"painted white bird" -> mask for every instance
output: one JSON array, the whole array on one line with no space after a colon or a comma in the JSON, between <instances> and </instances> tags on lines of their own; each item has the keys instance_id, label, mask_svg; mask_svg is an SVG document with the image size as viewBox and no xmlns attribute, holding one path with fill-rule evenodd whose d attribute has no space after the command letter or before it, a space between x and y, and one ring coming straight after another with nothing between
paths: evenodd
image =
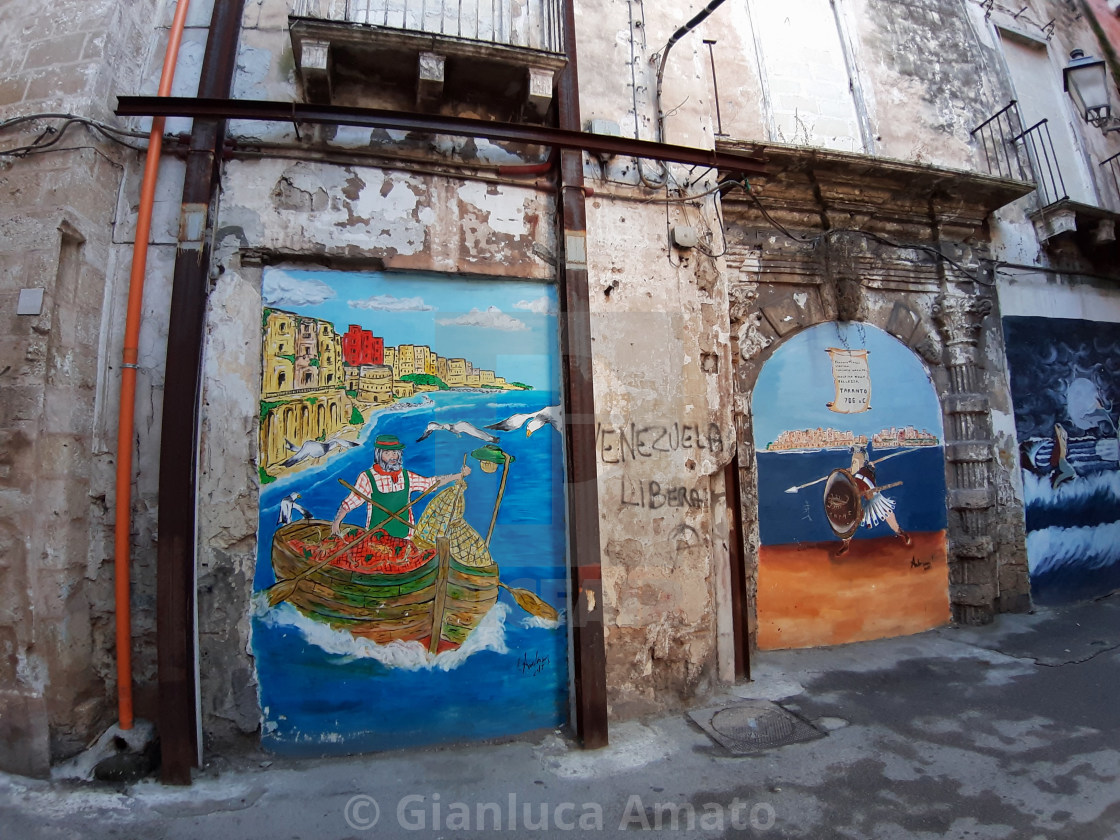
<instances>
[{"instance_id":1,"label":"painted white bird","mask_svg":"<svg viewBox=\"0 0 1120 840\"><path fill-rule=\"evenodd\" d=\"M325 441L309 440L305 441L300 447L296 447L289 441L285 439L287 449L296 453L280 464L288 468L308 459L319 459L324 457L333 450L338 449L358 447L359 443L341 438L331 438Z\"/></svg>"},{"instance_id":2,"label":"painted white bird","mask_svg":"<svg viewBox=\"0 0 1120 840\"><path fill-rule=\"evenodd\" d=\"M546 425L550 425L559 432L563 429L563 414L561 405L547 407L537 412L521 413L512 415L501 422L486 426L486 428L502 431L512 431L525 426L526 430L526 436L530 436L534 432Z\"/></svg>"},{"instance_id":3,"label":"painted white bird","mask_svg":"<svg viewBox=\"0 0 1120 840\"><path fill-rule=\"evenodd\" d=\"M286 525L291 523L293 519L293 514L298 512L303 518L307 519L312 518L312 514L295 500L301 498L301 494L297 492L293 492L287 496L281 501L279 511L277 522L278 525Z\"/></svg>"},{"instance_id":4,"label":"painted white bird","mask_svg":"<svg viewBox=\"0 0 1120 840\"><path fill-rule=\"evenodd\" d=\"M453 433L460 437L464 434L491 443L496 443L498 438L483 431L466 421L460 421L453 423L442 423L434 422L429 422L424 433L416 441L422 441L435 431L445 431Z\"/></svg>"}]
</instances>

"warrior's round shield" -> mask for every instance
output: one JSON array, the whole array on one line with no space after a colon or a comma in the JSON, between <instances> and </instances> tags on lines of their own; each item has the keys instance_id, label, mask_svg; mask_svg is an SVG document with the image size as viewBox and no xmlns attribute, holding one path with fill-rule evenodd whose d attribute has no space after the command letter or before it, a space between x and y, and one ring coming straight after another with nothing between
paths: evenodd
<instances>
[{"instance_id":1,"label":"warrior's round shield","mask_svg":"<svg viewBox=\"0 0 1120 840\"><path fill-rule=\"evenodd\" d=\"M863 517L861 495L855 480L850 472L844 469L835 469L829 476L825 486L823 499L826 517L835 535L842 539L848 539L854 535Z\"/></svg>"}]
</instances>

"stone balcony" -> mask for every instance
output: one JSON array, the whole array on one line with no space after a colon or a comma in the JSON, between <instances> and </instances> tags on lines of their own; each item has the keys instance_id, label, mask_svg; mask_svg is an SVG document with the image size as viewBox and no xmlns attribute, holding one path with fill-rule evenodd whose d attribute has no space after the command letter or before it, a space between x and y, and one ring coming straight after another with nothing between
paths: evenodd
<instances>
[{"instance_id":1,"label":"stone balcony","mask_svg":"<svg viewBox=\"0 0 1120 840\"><path fill-rule=\"evenodd\" d=\"M296 67L306 101L440 112L451 102L456 107L471 107L503 119L541 120L550 108L556 74L566 65L561 38L561 0L294 0L289 22Z\"/></svg>"}]
</instances>

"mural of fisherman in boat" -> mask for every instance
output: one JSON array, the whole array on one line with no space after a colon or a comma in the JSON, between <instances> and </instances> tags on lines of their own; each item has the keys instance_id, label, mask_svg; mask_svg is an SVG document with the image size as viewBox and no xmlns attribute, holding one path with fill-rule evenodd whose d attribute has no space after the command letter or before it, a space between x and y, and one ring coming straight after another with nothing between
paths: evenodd
<instances>
[{"instance_id":1,"label":"mural of fisherman in boat","mask_svg":"<svg viewBox=\"0 0 1120 840\"><path fill-rule=\"evenodd\" d=\"M332 523L332 535L342 537L341 527L344 516L351 511L364 505L367 509L365 529L381 528L392 538L405 539L411 537L414 520L411 493L425 494L432 488L470 474L470 467L465 465L459 473L430 478L419 475L403 468L403 450L405 446L395 435L381 435L374 441L374 463L371 469L363 472L357 480L355 487L343 501ZM407 523L398 515L389 512L407 508ZM375 509L380 521L373 523Z\"/></svg>"},{"instance_id":2,"label":"mural of fisherman in boat","mask_svg":"<svg viewBox=\"0 0 1120 840\"><path fill-rule=\"evenodd\" d=\"M763 366L751 397L758 473L760 538L757 607L760 648L812 647L913 633L947 622L949 615L945 529L947 513L940 405L927 371L912 351L893 337L869 325L836 323L815 326L786 340Z\"/></svg>"},{"instance_id":3,"label":"mural of fisherman in boat","mask_svg":"<svg viewBox=\"0 0 1120 840\"><path fill-rule=\"evenodd\" d=\"M265 272L261 450L261 516L253 633L266 746L287 753L342 753L508 734L561 724L567 715L567 655L562 608L566 597L562 435L525 435L504 421L517 414L552 416L560 402L554 288L544 284L472 281L433 275L406 276L270 269ZM298 448L316 453L291 466L285 463ZM341 439L354 445L326 446Z\"/></svg>"}]
</instances>

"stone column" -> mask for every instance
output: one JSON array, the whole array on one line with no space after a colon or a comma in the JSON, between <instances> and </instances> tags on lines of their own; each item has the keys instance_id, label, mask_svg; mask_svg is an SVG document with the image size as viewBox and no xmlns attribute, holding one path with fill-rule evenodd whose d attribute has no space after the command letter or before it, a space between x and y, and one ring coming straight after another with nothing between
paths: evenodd
<instances>
[{"instance_id":1,"label":"stone column","mask_svg":"<svg viewBox=\"0 0 1120 840\"><path fill-rule=\"evenodd\" d=\"M994 618L998 593L992 514L998 500L992 478L994 451L988 395L979 392L980 366L978 358L983 319L992 312L992 300L950 287L938 297L933 306L933 316L942 334L946 366L949 374L949 392L943 404L946 421L946 456L950 466L948 548L951 604L954 621L964 624L986 624Z\"/></svg>"}]
</instances>

